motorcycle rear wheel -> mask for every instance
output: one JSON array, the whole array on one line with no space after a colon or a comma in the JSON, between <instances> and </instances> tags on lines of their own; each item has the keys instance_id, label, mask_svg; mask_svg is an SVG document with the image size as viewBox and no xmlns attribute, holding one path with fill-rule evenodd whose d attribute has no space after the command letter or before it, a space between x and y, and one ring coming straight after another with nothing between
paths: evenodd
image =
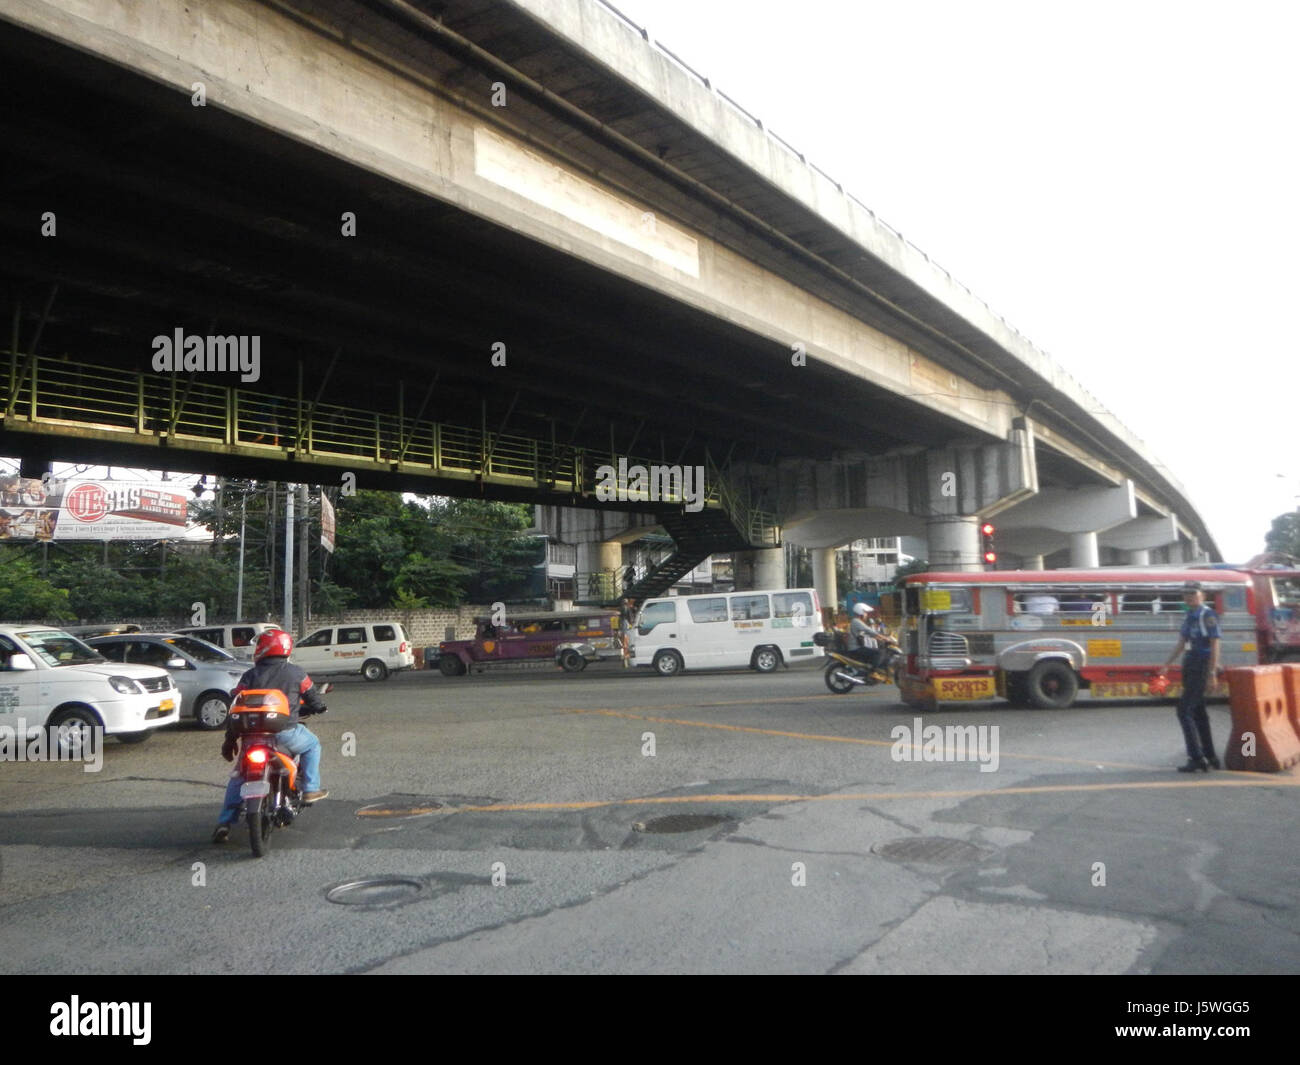
<instances>
[{"instance_id":1,"label":"motorcycle rear wheel","mask_svg":"<svg viewBox=\"0 0 1300 1065\"><path fill-rule=\"evenodd\" d=\"M261 857L268 853L273 825L271 803L271 797L267 795L258 800L248 800L246 817L249 830L249 835L252 852L255 857Z\"/></svg>"},{"instance_id":2,"label":"motorcycle rear wheel","mask_svg":"<svg viewBox=\"0 0 1300 1065\"><path fill-rule=\"evenodd\" d=\"M837 678L836 673L841 670L848 668L833 659L827 666L824 672L824 680L828 689L835 694L846 694L856 686L850 681Z\"/></svg>"}]
</instances>

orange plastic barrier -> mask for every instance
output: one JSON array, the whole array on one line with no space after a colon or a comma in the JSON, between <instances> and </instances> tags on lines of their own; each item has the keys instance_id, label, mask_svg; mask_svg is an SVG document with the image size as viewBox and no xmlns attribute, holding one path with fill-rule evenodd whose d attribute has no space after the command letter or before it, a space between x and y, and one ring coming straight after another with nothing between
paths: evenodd
<instances>
[{"instance_id":1,"label":"orange plastic barrier","mask_svg":"<svg viewBox=\"0 0 1300 1065\"><path fill-rule=\"evenodd\" d=\"M1300 735L1300 664L1292 663L1282 664L1283 676L1283 682L1287 701L1288 715L1291 723L1296 732Z\"/></svg>"},{"instance_id":2,"label":"orange plastic barrier","mask_svg":"<svg viewBox=\"0 0 1300 1065\"><path fill-rule=\"evenodd\" d=\"M1288 715L1287 697L1282 665L1270 665L1232 668L1226 671L1232 719L1232 732L1225 750L1225 763L1229 769L1263 772L1276 772L1300 761L1300 738Z\"/></svg>"}]
</instances>

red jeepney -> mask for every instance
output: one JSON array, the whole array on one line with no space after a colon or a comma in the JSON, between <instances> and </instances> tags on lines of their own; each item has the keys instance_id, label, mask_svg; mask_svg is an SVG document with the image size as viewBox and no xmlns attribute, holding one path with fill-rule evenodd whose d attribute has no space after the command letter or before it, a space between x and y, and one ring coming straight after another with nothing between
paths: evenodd
<instances>
[{"instance_id":1,"label":"red jeepney","mask_svg":"<svg viewBox=\"0 0 1300 1065\"><path fill-rule=\"evenodd\" d=\"M549 660L569 672L580 672L588 663L607 658L622 658L623 650L621 619L617 612L595 609L588 612L538 612L514 614L499 624L488 616L475 618L476 632L474 639L441 642L439 668L445 676L465 675L471 669L481 671L487 667L527 661Z\"/></svg>"}]
</instances>

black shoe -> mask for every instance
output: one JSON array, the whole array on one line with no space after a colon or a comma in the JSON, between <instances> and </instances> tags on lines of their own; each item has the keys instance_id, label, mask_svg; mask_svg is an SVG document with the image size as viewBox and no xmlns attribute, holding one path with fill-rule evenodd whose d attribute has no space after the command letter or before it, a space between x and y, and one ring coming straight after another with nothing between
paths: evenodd
<instances>
[{"instance_id":1,"label":"black shoe","mask_svg":"<svg viewBox=\"0 0 1300 1065\"><path fill-rule=\"evenodd\" d=\"M229 835L229 826L224 824L219 824L214 831L211 842L215 844L225 843L228 839Z\"/></svg>"},{"instance_id":2,"label":"black shoe","mask_svg":"<svg viewBox=\"0 0 1300 1065\"><path fill-rule=\"evenodd\" d=\"M1220 761L1216 756L1210 755L1206 757L1206 761L1208 762L1209 768L1217 770L1222 768Z\"/></svg>"},{"instance_id":3,"label":"black shoe","mask_svg":"<svg viewBox=\"0 0 1300 1065\"><path fill-rule=\"evenodd\" d=\"M1179 772L1188 773L1199 771L1208 772L1210 765L1208 761L1202 757L1189 759L1185 765L1177 767Z\"/></svg>"}]
</instances>

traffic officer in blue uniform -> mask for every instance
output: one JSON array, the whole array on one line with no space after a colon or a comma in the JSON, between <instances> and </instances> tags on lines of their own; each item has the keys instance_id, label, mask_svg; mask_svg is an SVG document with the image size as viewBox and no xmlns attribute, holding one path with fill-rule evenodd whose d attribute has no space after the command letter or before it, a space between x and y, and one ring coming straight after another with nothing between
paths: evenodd
<instances>
[{"instance_id":1,"label":"traffic officer in blue uniform","mask_svg":"<svg viewBox=\"0 0 1300 1065\"><path fill-rule=\"evenodd\" d=\"M1186 647L1182 663L1182 691L1176 712L1184 735L1189 761L1178 768L1180 772L1206 771L1220 768L1220 762L1215 755L1206 705L1206 689L1216 682L1219 658L1220 636L1217 615L1205 602L1201 582L1189 581L1184 584L1184 595L1187 611L1180 633L1179 642L1164 665L1166 669Z\"/></svg>"}]
</instances>

